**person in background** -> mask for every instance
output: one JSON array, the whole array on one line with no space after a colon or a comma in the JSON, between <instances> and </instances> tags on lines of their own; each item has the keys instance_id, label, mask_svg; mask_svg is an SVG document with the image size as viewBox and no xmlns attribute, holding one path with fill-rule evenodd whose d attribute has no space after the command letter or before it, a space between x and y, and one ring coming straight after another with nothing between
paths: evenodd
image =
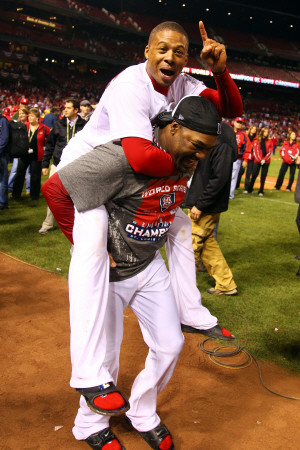
<instances>
[{"instance_id":1,"label":"person in background","mask_svg":"<svg viewBox=\"0 0 300 450\"><path fill-rule=\"evenodd\" d=\"M44 147L48 136L51 130L45 125L39 123L40 117L40 111L36 108L31 108L29 111L27 127L29 140L29 145L28 154L24 157L19 158L16 176L14 181L13 188L12 197L18 201L21 197L25 175L27 167L30 166L30 172L31 176L30 185L30 194L31 200L36 201L39 199L41 184L41 166L44 153Z\"/></svg>"},{"instance_id":2,"label":"person in background","mask_svg":"<svg viewBox=\"0 0 300 450\"><path fill-rule=\"evenodd\" d=\"M286 191L291 191L292 185L294 181L296 166L295 161L299 155L300 150L299 145L295 131L291 131L288 135L286 140L283 144L280 150L280 155L282 159L282 164L278 176L274 189L276 190L280 190L286 173L289 167L290 171L289 182Z\"/></svg>"},{"instance_id":3,"label":"person in background","mask_svg":"<svg viewBox=\"0 0 300 450\"><path fill-rule=\"evenodd\" d=\"M235 295L238 293L236 284L231 271L214 236L215 225L219 222L220 214L228 209L230 184L233 164L237 157L238 151L236 137L232 127L223 122L221 129L221 133L216 144L211 153L206 159L198 161L197 166L192 179L191 184L186 196L185 207L190 208L189 214L192 224L192 239L195 258L196 270L201 259L210 276L214 277L215 283L215 288L206 289L208 293L214 295ZM184 325L181 329L191 328Z\"/></svg>"},{"instance_id":4,"label":"person in background","mask_svg":"<svg viewBox=\"0 0 300 450\"><path fill-rule=\"evenodd\" d=\"M69 98L65 102L63 117L55 122L48 138L42 162L42 175L51 177L56 172L56 168L60 161L63 150L68 143L75 135L77 133L83 129L87 122L79 116L78 112L79 110L79 103L77 99ZM38 232L42 235L44 235L49 231L54 229L56 221L49 207L47 207L47 213L41 227ZM53 159L49 174L49 165L52 157Z\"/></svg>"},{"instance_id":5,"label":"person in background","mask_svg":"<svg viewBox=\"0 0 300 450\"><path fill-rule=\"evenodd\" d=\"M89 100L82 100L80 104L80 111L79 115L84 119L87 121L89 120L94 110Z\"/></svg>"},{"instance_id":6,"label":"person in background","mask_svg":"<svg viewBox=\"0 0 300 450\"><path fill-rule=\"evenodd\" d=\"M59 115L60 113L58 108L54 107L55 108L52 108L50 112L43 117L42 123L50 128L50 131L53 127L55 122L59 119Z\"/></svg>"},{"instance_id":7,"label":"person in background","mask_svg":"<svg viewBox=\"0 0 300 450\"><path fill-rule=\"evenodd\" d=\"M21 97L18 108L17 106L15 107L16 109L15 113L12 115L11 119L14 120L18 120L18 115L20 107L21 108L27 107L25 108L29 109L29 100L26 98L22 98Z\"/></svg>"},{"instance_id":8,"label":"person in background","mask_svg":"<svg viewBox=\"0 0 300 450\"><path fill-rule=\"evenodd\" d=\"M17 172L18 162L18 158L14 158L9 177L8 182L8 191L10 194L13 190L13 185L15 177ZM26 107L23 107L18 110L18 121L22 122L26 124L27 124L29 111ZM26 172L26 195L30 194L30 166L28 166Z\"/></svg>"},{"instance_id":9,"label":"person in background","mask_svg":"<svg viewBox=\"0 0 300 450\"><path fill-rule=\"evenodd\" d=\"M9 141L9 126L7 118L0 113L0 210L7 209L8 207L8 154L7 149Z\"/></svg>"},{"instance_id":10,"label":"person in background","mask_svg":"<svg viewBox=\"0 0 300 450\"><path fill-rule=\"evenodd\" d=\"M254 161L253 147L255 142L257 141L257 126L255 125L251 125L247 131L248 140L248 144L246 149L244 153L243 161L242 165L244 169L244 171L246 167L246 172L244 186L244 194L248 194L248 191L252 174Z\"/></svg>"},{"instance_id":11,"label":"person in background","mask_svg":"<svg viewBox=\"0 0 300 450\"><path fill-rule=\"evenodd\" d=\"M11 111L9 107L5 107L2 112L2 116L6 118L9 122L11 119Z\"/></svg>"},{"instance_id":12,"label":"person in background","mask_svg":"<svg viewBox=\"0 0 300 450\"><path fill-rule=\"evenodd\" d=\"M258 192L259 197L264 195L264 188L265 182L269 168L272 153L273 149L273 145L272 140L269 139L269 128L263 127L260 132L258 139L255 141L253 146L254 160L253 170L249 187L248 192L251 193L253 192L253 188L257 177L261 169L260 188Z\"/></svg>"},{"instance_id":13,"label":"person in background","mask_svg":"<svg viewBox=\"0 0 300 450\"><path fill-rule=\"evenodd\" d=\"M245 149L246 150L248 139L246 133L242 129L244 122L243 117L236 117L236 118L233 124L233 129L235 133L238 146L238 156L237 160L233 163L231 183L229 198L232 199L234 198L234 193L236 188L239 175L242 164L242 160Z\"/></svg>"},{"instance_id":14,"label":"person in background","mask_svg":"<svg viewBox=\"0 0 300 450\"><path fill-rule=\"evenodd\" d=\"M276 149L279 142L278 141L278 134L276 130L272 132L272 136L273 148L272 154L275 155Z\"/></svg>"}]
</instances>

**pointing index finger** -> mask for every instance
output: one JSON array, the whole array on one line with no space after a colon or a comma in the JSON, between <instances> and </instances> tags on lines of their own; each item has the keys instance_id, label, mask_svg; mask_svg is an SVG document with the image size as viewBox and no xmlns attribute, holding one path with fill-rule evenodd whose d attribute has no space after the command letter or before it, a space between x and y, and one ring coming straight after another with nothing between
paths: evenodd
<instances>
[{"instance_id":1,"label":"pointing index finger","mask_svg":"<svg viewBox=\"0 0 300 450\"><path fill-rule=\"evenodd\" d=\"M208 37L207 36L207 35L204 25L202 21L200 21L199 24L199 28L200 34L204 45Z\"/></svg>"}]
</instances>

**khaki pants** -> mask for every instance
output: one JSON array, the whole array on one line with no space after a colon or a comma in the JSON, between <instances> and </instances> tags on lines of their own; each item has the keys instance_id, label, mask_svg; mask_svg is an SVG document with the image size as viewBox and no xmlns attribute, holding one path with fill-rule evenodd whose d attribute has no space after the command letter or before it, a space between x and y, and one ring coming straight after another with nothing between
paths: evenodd
<instances>
[{"instance_id":1,"label":"khaki pants","mask_svg":"<svg viewBox=\"0 0 300 450\"><path fill-rule=\"evenodd\" d=\"M214 278L216 282L215 288L224 291L228 291L236 288L237 287L233 279L233 275L213 234L215 226L219 219L220 214L210 214L202 213L199 220L195 221L191 219L192 225L192 239L195 258L196 270L201 259L207 270L210 276Z\"/></svg>"},{"instance_id":2,"label":"khaki pants","mask_svg":"<svg viewBox=\"0 0 300 450\"><path fill-rule=\"evenodd\" d=\"M56 221L49 207L47 207L47 212L46 217L42 224L42 228L44 228L48 230L52 230L55 226L56 225ZM49 178L54 174L56 173L57 169L57 168L53 163L50 168L49 174Z\"/></svg>"}]
</instances>

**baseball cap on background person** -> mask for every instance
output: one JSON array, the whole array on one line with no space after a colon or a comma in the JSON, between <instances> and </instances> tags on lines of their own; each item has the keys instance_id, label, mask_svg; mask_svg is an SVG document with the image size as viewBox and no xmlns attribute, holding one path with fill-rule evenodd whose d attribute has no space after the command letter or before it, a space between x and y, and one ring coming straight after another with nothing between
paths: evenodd
<instances>
[{"instance_id":1,"label":"baseball cap on background person","mask_svg":"<svg viewBox=\"0 0 300 450\"><path fill-rule=\"evenodd\" d=\"M243 117L236 117L235 120L235 122L239 122L244 123L244 121L245 121Z\"/></svg>"},{"instance_id":2,"label":"baseball cap on background person","mask_svg":"<svg viewBox=\"0 0 300 450\"><path fill-rule=\"evenodd\" d=\"M19 103L21 104L28 105L29 104L29 100L26 98L21 98Z\"/></svg>"},{"instance_id":3,"label":"baseball cap on background person","mask_svg":"<svg viewBox=\"0 0 300 450\"><path fill-rule=\"evenodd\" d=\"M80 106L91 106L91 104L89 100L83 100L80 102Z\"/></svg>"},{"instance_id":4,"label":"baseball cap on background person","mask_svg":"<svg viewBox=\"0 0 300 450\"><path fill-rule=\"evenodd\" d=\"M219 135L221 132L221 122L222 120L213 104L208 100L203 97L196 95L190 95L182 98L176 106L173 111L166 111L159 114L152 120L152 125L156 124L162 127L174 121L187 128L204 134L213 135Z\"/></svg>"},{"instance_id":5,"label":"baseball cap on background person","mask_svg":"<svg viewBox=\"0 0 300 450\"><path fill-rule=\"evenodd\" d=\"M19 110L19 106L18 105L14 105L16 106L13 106L12 111L13 113Z\"/></svg>"},{"instance_id":6,"label":"baseball cap on background person","mask_svg":"<svg viewBox=\"0 0 300 450\"><path fill-rule=\"evenodd\" d=\"M11 118L11 115L10 108L6 107L5 107L2 112L2 115L8 120L12 119Z\"/></svg>"},{"instance_id":7,"label":"baseball cap on background person","mask_svg":"<svg viewBox=\"0 0 300 450\"><path fill-rule=\"evenodd\" d=\"M91 116L94 111L91 104L89 100L82 100L80 103L80 107L89 107L89 111L87 110L81 109L81 111L79 115L85 120L87 121L89 120Z\"/></svg>"}]
</instances>

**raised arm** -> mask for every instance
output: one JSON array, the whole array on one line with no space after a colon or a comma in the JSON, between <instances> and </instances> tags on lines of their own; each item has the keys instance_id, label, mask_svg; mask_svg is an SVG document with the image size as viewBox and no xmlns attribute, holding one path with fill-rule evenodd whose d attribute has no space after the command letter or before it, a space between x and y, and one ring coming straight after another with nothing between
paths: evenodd
<instances>
[{"instance_id":1,"label":"raised arm","mask_svg":"<svg viewBox=\"0 0 300 450\"><path fill-rule=\"evenodd\" d=\"M225 46L208 37L203 22L199 21L199 29L203 44L203 48L200 56L203 62L213 73L217 88L217 91L213 89L206 89L200 94L213 103L222 117L231 118L242 115L243 111L243 105L239 90L230 75L226 67L227 57Z\"/></svg>"}]
</instances>

